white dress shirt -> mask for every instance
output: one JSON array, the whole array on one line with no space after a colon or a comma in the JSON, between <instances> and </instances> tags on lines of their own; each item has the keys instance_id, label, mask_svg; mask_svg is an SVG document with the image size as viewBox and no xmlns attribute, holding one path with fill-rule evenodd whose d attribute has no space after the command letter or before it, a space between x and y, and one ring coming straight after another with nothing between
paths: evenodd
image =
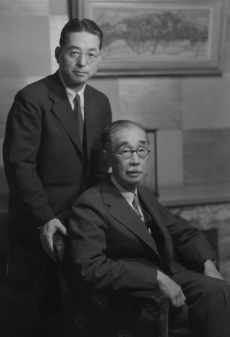
<instances>
[{"instance_id":1,"label":"white dress shirt","mask_svg":"<svg viewBox=\"0 0 230 337\"><path fill-rule=\"evenodd\" d=\"M84 93L86 82L84 85L80 90L76 92L70 88L66 86L66 85L61 75L60 71L59 70L60 77L62 81L62 82L65 87L72 109L74 109L75 104L74 100L77 92L78 96L79 94L80 100L80 104L83 120L84 122Z\"/></svg>"},{"instance_id":2,"label":"white dress shirt","mask_svg":"<svg viewBox=\"0 0 230 337\"><path fill-rule=\"evenodd\" d=\"M136 186L135 188L135 192L133 193L125 189L117 183L117 182L114 178L112 174L111 176L111 180L112 182L115 186L120 192L122 195L133 209L134 209L133 204L134 195L136 194L138 195ZM141 216L141 220L144 221L144 216L140 206L138 206L138 208L140 212Z\"/></svg>"}]
</instances>

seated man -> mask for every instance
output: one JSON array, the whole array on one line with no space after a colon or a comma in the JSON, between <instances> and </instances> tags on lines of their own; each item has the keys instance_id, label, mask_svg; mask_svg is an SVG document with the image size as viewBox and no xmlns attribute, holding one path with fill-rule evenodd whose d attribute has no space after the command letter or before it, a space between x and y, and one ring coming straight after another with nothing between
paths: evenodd
<instances>
[{"instance_id":1,"label":"seated man","mask_svg":"<svg viewBox=\"0 0 230 337\"><path fill-rule=\"evenodd\" d=\"M209 337L225 337L230 336L230 286L224 281L215 264L215 254L203 234L183 219L175 216L158 202L150 191L138 184L144 177L146 173L149 154L147 134L142 126L133 122L120 120L112 123L103 131L102 138L105 159L112 170L112 175L108 179L83 193L73 206L69 230L71 250L78 275L85 285L95 289L104 291L159 289L167 295L173 306L180 307L187 306L188 318L190 328L195 332L196 336Z\"/></svg>"}]
</instances>

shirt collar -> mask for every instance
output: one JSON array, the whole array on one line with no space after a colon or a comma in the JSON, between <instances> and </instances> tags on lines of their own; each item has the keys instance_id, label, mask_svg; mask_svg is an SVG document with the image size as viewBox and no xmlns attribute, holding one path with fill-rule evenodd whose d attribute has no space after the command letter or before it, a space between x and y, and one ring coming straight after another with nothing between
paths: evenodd
<instances>
[{"instance_id":1,"label":"shirt collar","mask_svg":"<svg viewBox=\"0 0 230 337\"><path fill-rule=\"evenodd\" d=\"M60 77L63 84L66 90L68 98L72 103L76 95L77 92L80 98L80 104L82 109L84 109L84 93L86 82L84 85L80 90L76 92L70 88L66 86L66 85L62 77L60 70L59 71Z\"/></svg>"},{"instance_id":2,"label":"shirt collar","mask_svg":"<svg viewBox=\"0 0 230 337\"><path fill-rule=\"evenodd\" d=\"M125 189L117 183L117 182L113 176L112 174L111 176L111 180L112 182L115 186L120 192L122 195L127 201L130 205L132 207L133 207L132 203L133 203L134 194L137 194L137 189L135 186L135 193L133 193Z\"/></svg>"}]
</instances>

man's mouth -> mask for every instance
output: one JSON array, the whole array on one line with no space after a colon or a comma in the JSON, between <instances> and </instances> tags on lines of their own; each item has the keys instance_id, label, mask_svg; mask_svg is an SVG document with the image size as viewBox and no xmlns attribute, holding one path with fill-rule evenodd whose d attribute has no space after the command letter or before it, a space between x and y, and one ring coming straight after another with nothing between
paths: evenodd
<instances>
[{"instance_id":1,"label":"man's mouth","mask_svg":"<svg viewBox=\"0 0 230 337\"><path fill-rule=\"evenodd\" d=\"M87 72L79 71L74 71L74 74L79 75L85 75L86 73Z\"/></svg>"},{"instance_id":2,"label":"man's mouth","mask_svg":"<svg viewBox=\"0 0 230 337\"><path fill-rule=\"evenodd\" d=\"M127 174L132 175L138 175L142 173L141 171L128 171Z\"/></svg>"}]
</instances>

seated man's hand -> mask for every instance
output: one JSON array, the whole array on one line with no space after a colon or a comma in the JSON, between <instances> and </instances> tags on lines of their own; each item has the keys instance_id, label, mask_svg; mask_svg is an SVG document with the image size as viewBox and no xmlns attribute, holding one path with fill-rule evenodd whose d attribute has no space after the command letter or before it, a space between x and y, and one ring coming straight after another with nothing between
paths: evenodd
<instances>
[{"instance_id":1,"label":"seated man's hand","mask_svg":"<svg viewBox=\"0 0 230 337\"><path fill-rule=\"evenodd\" d=\"M55 256L53 244L53 235L58 231L59 231L65 235L67 235L67 231L65 227L62 224L59 219L55 218L54 218L43 226L41 227L40 232L40 237L44 251L55 261Z\"/></svg>"},{"instance_id":2,"label":"seated man's hand","mask_svg":"<svg viewBox=\"0 0 230 337\"><path fill-rule=\"evenodd\" d=\"M166 275L163 273L159 271L157 271L157 281L158 287L169 299L174 306L179 307L183 306L185 303L186 299L182 291L181 287Z\"/></svg>"},{"instance_id":3,"label":"seated man's hand","mask_svg":"<svg viewBox=\"0 0 230 337\"><path fill-rule=\"evenodd\" d=\"M211 260L207 260L206 262L205 260L204 267L204 275L211 277L216 278L223 280L223 277L222 276L217 269L215 265Z\"/></svg>"}]
</instances>

